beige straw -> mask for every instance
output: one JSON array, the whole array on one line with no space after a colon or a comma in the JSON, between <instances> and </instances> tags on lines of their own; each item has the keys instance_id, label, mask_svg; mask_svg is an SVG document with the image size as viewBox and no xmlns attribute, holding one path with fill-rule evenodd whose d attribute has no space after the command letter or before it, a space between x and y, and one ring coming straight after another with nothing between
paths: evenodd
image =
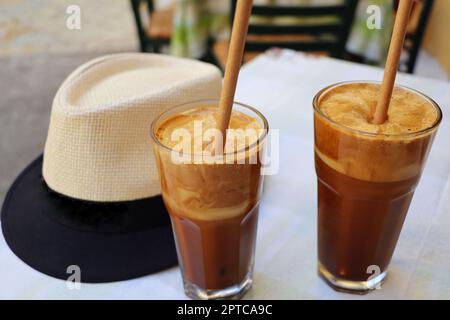
<instances>
[{"instance_id":1,"label":"beige straw","mask_svg":"<svg viewBox=\"0 0 450 320\"><path fill-rule=\"evenodd\" d=\"M219 106L219 116L218 127L222 135L223 148L225 147L226 135L226 131L229 125L235 93L239 71L241 66L247 32L249 20L252 8L252 0L238 0L233 25L228 55L226 65L223 86Z\"/></svg>"},{"instance_id":2,"label":"beige straw","mask_svg":"<svg viewBox=\"0 0 450 320\"><path fill-rule=\"evenodd\" d=\"M392 95L401 54L405 37L413 0L399 0L399 7L396 16L387 59L385 66L384 76L378 101L372 122L375 124L383 124L386 120L389 106Z\"/></svg>"}]
</instances>

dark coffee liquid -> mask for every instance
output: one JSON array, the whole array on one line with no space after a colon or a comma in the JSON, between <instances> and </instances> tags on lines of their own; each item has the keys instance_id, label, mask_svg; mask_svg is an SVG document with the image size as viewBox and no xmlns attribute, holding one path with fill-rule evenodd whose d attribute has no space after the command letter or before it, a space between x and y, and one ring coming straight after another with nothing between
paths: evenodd
<instances>
[{"instance_id":1,"label":"dark coffee liquid","mask_svg":"<svg viewBox=\"0 0 450 320\"><path fill-rule=\"evenodd\" d=\"M204 289L223 289L237 284L243 281L245 277L251 269L253 264L253 253L255 248L258 206L246 214L228 219L211 221L196 220L184 217L171 213L172 224L175 231L178 250L184 273L184 279Z\"/></svg>"},{"instance_id":2,"label":"dark coffee liquid","mask_svg":"<svg viewBox=\"0 0 450 320\"><path fill-rule=\"evenodd\" d=\"M367 271L368 266L377 265L383 273L387 268L394 250L416 186L420 177L420 174L408 180L381 183L365 181L352 178L336 171L324 163L316 154L315 160L318 179L318 251L320 263L331 273L336 277L354 281L367 281L372 273Z\"/></svg>"}]
</instances>

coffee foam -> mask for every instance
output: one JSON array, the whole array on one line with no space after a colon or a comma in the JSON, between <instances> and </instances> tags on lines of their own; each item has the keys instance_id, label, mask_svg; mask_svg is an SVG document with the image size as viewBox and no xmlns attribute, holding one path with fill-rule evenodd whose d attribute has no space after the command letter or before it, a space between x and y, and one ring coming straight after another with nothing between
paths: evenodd
<instances>
[{"instance_id":1,"label":"coffee foam","mask_svg":"<svg viewBox=\"0 0 450 320\"><path fill-rule=\"evenodd\" d=\"M247 213L258 203L260 184L262 180L260 173L261 166L259 160L254 164L247 162L240 164L209 164L205 163L193 164L174 163L171 158L171 152L155 144L155 152L161 176L163 198L170 213L200 220L218 220L227 219ZM156 130L156 136L162 145L172 149L179 141L172 141L172 134L176 129L185 128L194 137L194 121L201 121L203 130L195 134L200 134L211 128L216 128L217 107L203 106L174 115L165 120ZM231 116L229 129L261 129L259 122L252 117L238 111L233 111ZM240 145L233 150L240 150L257 141L257 136L255 142L248 138L244 145ZM200 150L207 151L208 144L202 144ZM255 153L261 152L260 148L254 148ZM228 149L232 147L227 144ZM237 131L237 135L242 131ZM225 152L229 151L226 147Z\"/></svg>"},{"instance_id":2,"label":"coffee foam","mask_svg":"<svg viewBox=\"0 0 450 320\"><path fill-rule=\"evenodd\" d=\"M353 83L340 85L324 93L319 100L319 108L326 116L339 124L353 129L370 133L387 134L401 134L417 132L432 126L436 120L437 116L437 109L424 97L406 89L398 87L394 88L392 97L388 111L388 118L383 124L379 125L371 123L376 106L381 85L368 83Z\"/></svg>"},{"instance_id":3,"label":"coffee foam","mask_svg":"<svg viewBox=\"0 0 450 320\"><path fill-rule=\"evenodd\" d=\"M170 148L173 148L180 143L179 139L175 139L173 135L177 130L182 129L186 130L190 135L192 139L190 153L195 153L196 149L202 153L209 154L213 146L212 139L202 138L208 131L217 129L218 117L218 108L213 106L204 106L193 109L191 109L175 115L165 120L159 127L156 133L158 140L164 145ZM225 148L225 153L233 152L244 149L257 142L262 127L257 120L239 111L233 110L231 115ZM197 125L201 124L201 128Z\"/></svg>"},{"instance_id":4,"label":"coffee foam","mask_svg":"<svg viewBox=\"0 0 450 320\"><path fill-rule=\"evenodd\" d=\"M368 181L381 182L399 181L411 178L420 174L434 134L435 130L421 134L420 131L431 128L438 118L438 112L434 105L423 96L403 88L395 87L389 109L387 121L379 126L371 123L373 113L375 109L380 86L376 84L366 83L350 83L336 86L324 92L318 100L318 107L325 116L332 120L331 122L316 112L314 117L315 127L315 145L316 155L329 166L335 170L354 178Z\"/></svg>"}]
</instances>

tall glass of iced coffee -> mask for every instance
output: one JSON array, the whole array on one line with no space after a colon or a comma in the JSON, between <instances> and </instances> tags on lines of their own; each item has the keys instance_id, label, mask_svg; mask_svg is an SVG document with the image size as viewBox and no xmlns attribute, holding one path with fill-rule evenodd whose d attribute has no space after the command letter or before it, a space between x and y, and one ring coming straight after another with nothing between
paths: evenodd
<instances>
[{"instance_id":1,"label":"tall glass of iced coffee","mask_svg":"<svg viewBox=\"0 0 450 320\"><path fill-rule=\"evenodd\" d=\"M268 128L267 120L254 108L237 103L234 104L225 146L219 153L215 140L217 132L218 101L200 101L173 108L161 115L152 125L152 135L154 142L154 149L161 181L162 196L171 218L184 285L185 292L190 298L201 299L239 298L251 287L254 259L258 211L263 178L261 174L261 157Z\"/></svg>"},{"instance_id":2,"label":"tall glass of iced coffee","mask_svg":"<svg viewBox=\"0 0 450 320\"><path fill-rule=\"evenodd\" d=\"M440 108L433 100L415 90L399 86L395 87L389 108L387 121L380 125L372 124L372 118L377 102L380 85L374 82L346 82L332 85L320 91L314 98L315 163L318 180L318 271L320 276L335 289L360 293L364 293L378 287L384 279L414 192L419 180L442 115Z\"/></svg>"}]
</instances>

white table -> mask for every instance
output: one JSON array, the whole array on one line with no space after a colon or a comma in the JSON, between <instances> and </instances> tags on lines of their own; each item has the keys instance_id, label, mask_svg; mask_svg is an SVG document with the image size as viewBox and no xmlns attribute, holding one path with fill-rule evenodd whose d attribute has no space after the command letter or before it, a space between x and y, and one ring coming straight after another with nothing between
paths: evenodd
<instances>
[{"instance_id":1,"label":"white table","mask_svg":"<svg viewBox=\"0 0 450 320\"><path fill-rule=\"evenodd\" d=\"M378 80L382 78L381 69L325 58L314 58L287 51L262 55L244 67L239 80L237 100L257 107L266 115L272 128L280 130L280 169L278 174L266 177L264 194L261 206L257 243L254 287L245 297L251 299L347 299L450 298L450 150L449 145L450 121L446 116L450 110L450 83L425 79L403 74L398 76L398 83L415 88L434 98L444 111L444 118L430 155L427 165L411 206L391 264L388 279L381 289L364 296L357 296L335 292L316 276L316 183L313 160L313 128L311 99L317 91L331 83L348 80ZM65 299L184 299L179 269L175 268L153 275L134 280L107 284L82 284L80 290L68 290L64 281L54 279L33 270L18 259L9 249L1 236L0 243L0 298Z\"/></svg>"}]
</instances>

